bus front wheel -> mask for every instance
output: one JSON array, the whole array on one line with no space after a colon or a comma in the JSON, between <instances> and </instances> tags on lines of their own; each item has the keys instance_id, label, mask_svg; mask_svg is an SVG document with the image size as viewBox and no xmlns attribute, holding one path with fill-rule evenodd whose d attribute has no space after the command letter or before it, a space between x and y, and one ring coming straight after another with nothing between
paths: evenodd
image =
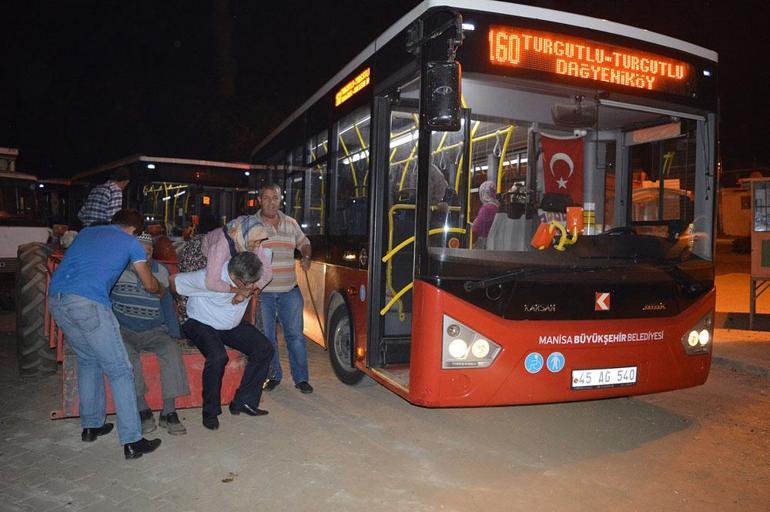
<instances>
[{"instance_id":1,"label":"bus front wheel","mask_svg":"<svg viewBox=\"0 0 770 512\"><path fill-rule=\"evenodd\" d=\"M354 385L360 382L364 375L361 371L355 368L352 363L353 357L353 342L354 338L352 324L348 313L346 307L340 306L334 311L329 324L329 328L328 351L332 368L338 379L342 382L348 385Z\"/></svg>"}]
</instances>

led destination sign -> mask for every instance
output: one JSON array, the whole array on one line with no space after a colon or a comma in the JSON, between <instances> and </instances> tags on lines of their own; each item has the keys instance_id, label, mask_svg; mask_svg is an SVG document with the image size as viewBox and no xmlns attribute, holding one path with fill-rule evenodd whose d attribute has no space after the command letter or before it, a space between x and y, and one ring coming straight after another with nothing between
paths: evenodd
<instances>
[{"instance_id":1,"label":"led destination sign","mask_svg":"<svg viewBox=\"0 0 770 512\"><path fill-rule=\"evenodd\" d=\"M489 59L492 64L522 69L533 70L641 89L683 95L687 94L687 84L692 72L692 66L684 62L632 49L604 44L585 39L553 33L512 27L492 26L489 31Z\"/></svg>"},{"instance_id":2,"label":"led destination sign","mask_svg":"<svg viewBox=\"0 0 770 512\"><path fill-rule=\"evenodd\" d=\"M340 105L364 88L370 83L370 68L366 68L362 72L339 89L335 96L335 107Z\"/></svg>"}]
</instances>

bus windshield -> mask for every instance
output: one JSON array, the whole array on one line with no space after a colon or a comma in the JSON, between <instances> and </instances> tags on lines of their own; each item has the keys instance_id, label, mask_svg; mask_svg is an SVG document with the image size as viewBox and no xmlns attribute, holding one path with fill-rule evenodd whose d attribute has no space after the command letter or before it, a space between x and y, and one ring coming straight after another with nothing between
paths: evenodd
<instances>
[{"instance_id":1,"label":"bus windshield","mask_svg":"<svg viewBox=\"0 0 770 512\"><path fill-rule=\"evenodd\" d=\"M428 233L431 275L438 277L455 277L532 267L583 269L644 263L659 266L712 258L712 226L713 196L706 170L710 168L709 128L706 115L678 114L674 106L649 108L637 103L601 102L599 93L551 91L500 77L473 76L463 78L463 94L468 110L460 132L434 132L431 137Z\"/></svg>"}]
</instances>

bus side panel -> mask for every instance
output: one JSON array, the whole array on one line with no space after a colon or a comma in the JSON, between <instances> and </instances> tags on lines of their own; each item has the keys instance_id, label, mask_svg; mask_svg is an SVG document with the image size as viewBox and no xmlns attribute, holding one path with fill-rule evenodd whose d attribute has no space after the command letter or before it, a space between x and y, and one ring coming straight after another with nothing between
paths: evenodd
<instances>
[{"instance_id":1,"label":"bus side panel","mask_svg":"<svg viewBox=\"0 0 770 512\"><path fill-rule=\"evenodd\" d=\"M297 278L297 284L303 296L303 334L309 339L321 346L326 346L319 320L325 325L328 312L325 306L328 302L326 282L326 273L329 266L314 261L306 274L299 263L295 261L295 271Z\"/></svg>"},{"instance_id":2,"label":"bus side panel","mask_svg":"<svg viewBox=\"0 0 770 512\"><path fill-rule=\"evenodd\" d=\"M417 281L415 285L415 319L413 334L409 400L414 403L431 407L522 404L585 400L652 393L701 385L706 381L710 368L712 354L686 355L681 339L683 334L715 308L715 290L710 292L686 311L674 317L621 320L545 321L517 321L505 320L469 304L429 284ZM442 344L442 312L503 347L500 354L489 368L441 370ZM590 389L572 389L572 370L617 368L637 366L637 382L631 385ZM527 355L538 352L545 362L554 351L563 354L565 364L561 370L552 372L546 366L534 373L527 372L524 363Z\"/></svg>"},{"instance_id":3,"label":"bus side panel","mask_svg":"<svg viewBox=\"0 0 770 512\"><path fill-rule=\"evenodd\" d=\"M350 312L355 335L355 353L360 355L355 361L364 361L363 355L365 351L367 335L367 315L368 291L366 287L367 279L367 274L365 270L360 270L342 266L332 265L326 265L324 308L329 316L323 319L324 322L328 321L332 312L328 309L332 295L336 292L343 295Z\"/></svg>"}]
</instances>

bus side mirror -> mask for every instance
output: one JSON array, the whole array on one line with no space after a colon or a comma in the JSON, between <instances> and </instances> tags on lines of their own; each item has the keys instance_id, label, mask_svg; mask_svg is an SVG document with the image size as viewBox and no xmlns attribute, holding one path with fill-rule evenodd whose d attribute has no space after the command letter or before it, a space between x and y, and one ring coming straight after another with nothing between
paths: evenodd
<instances>
[{"instance_id":1,"label":"bus side mirror","mask_svg":"<svg viewBox=\"0 0 770 512\"><path fill-rule=\"evenodd\" d=\"M435 61L427 63L427 75L426 79L427 93L427 104L425 110L425 121L428 128L435 131L458 131L461 127L461 65L455 61Z\"/></svg>"}]
</instances>

